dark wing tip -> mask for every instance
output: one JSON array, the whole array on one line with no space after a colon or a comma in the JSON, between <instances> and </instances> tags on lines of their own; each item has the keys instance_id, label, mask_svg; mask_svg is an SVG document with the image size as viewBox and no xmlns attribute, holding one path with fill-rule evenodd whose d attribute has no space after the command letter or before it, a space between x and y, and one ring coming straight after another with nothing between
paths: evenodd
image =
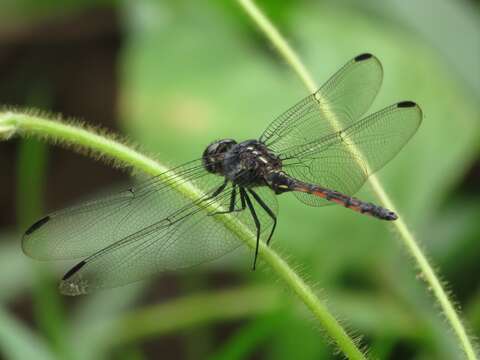
<instances>
[{"instance_id":1,"label":"dark wing tip","mask_svg":"<svg viewBox=\"0 0 480 360\"><path fill-rule=\"evenodd\" d=\"M46 223L50 220L50 216L47 216L39 220L32 225L26 230L25 235L29 235L40 228Z\"/></svg>"},{"instance_id":2,"label":"dark wing tip","mask_svg":"<svg viewBox=\"0 0 480 360\"><path fill-rule=\"evenodd\" d=\"M408 108L417 106L417 104L415 102L411 101L401 101L403 102L399 102L397 105L398 108Z\"/></svg>"},{"instance_id":3,"label":"dark wing tip","mask_svg":"<svg viewBox=\"0 0 480 360\"><path fill-rule=\"evenodd\" d=\"M77 272L86 264L86 261L81 261L73 267L63 276L62 280L64 281L68 279L74 275Z\"/></svg>"},{"instance_id":4,"label":"dark wing tip","mask_svg":"<svg viewBox=\"0 0 480 360\"><path fill-rule=\"evenodd\" d=\"M367 60L373 57L373 55L369 53L364 53L359 55L354 58L354 61L358 62L362 61Z\"/></svg>"},{"instance_id":5,"label":"dark wing tip","mask_svg":"<svg viewBox=\"0 0 480 360\"><path fill-rule=\"evenodd\" d=\"M81 268L88 263L84 260L83 260L70 269L63 277L59 285L59 290L63 295L72 296L87 294L90 290L89 284L87 280L81 275L75 276Z\"/></svg>"}]
</instances>

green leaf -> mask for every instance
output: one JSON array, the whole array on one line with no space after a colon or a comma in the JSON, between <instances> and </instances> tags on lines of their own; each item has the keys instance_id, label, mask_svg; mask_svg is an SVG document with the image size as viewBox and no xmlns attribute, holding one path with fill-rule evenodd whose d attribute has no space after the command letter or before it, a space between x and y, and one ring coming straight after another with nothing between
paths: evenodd
<instances>
[{"instance_id":1,"label":"green leaf","mask_svg":"<svg viewBox=\"0 0 480 360\"><path fill-rule=\"evenodd\" d=\"M261 316L251 321L236 331L234 335L217 349L215 353L208 358L211 360L238 360L251 358L261 345L266 343L268 338L273 338L277 332L276 326L282 321L284 313L278 313L268 316Z\"/></svg>"},{"instance_id":2,"label":"green leaf","mask_svg":"<svg viewBox=\"0 0 480 360\"><path fill-rule=\"evenodd\" d=\"M52 360L56 358L50 351L44 341L39 338L25 326L7 312L5 308L0 307L0 352L6 359L13 360L35 359L36 360Z\"/></svg>"}]
</instances>

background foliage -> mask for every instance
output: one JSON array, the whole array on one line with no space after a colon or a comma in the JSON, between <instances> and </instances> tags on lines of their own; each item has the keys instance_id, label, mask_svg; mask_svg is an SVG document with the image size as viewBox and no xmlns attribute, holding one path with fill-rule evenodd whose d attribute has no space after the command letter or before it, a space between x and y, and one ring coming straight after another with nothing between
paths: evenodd
<instances>
[{"instance_id":1,"label":"background foliage","mask_svg":"<svg viewBox=\"0 0 480 360\"><path fill-rule=\"evenodd\" d=\"M275 283L267 270L248 272L251 254L244 250L202 267L77 299L59 297L55 283L68 264L40 264L25 258L20 249L19 234L39 213L66 205L103 185L127 179L111 171L100 180L89 180L102 165L87 164L88 173L64 183L50 182L48 171L69 170L53 149L28 138L0 148L4 154L15 153L14 168L3 155L2 185L10 195L15 194L15 206L5 201L0 241L0 352L6 359L74 359L213 358L330 359L336 357L301 306ZM61 91L52 85L56 81L41 66L32 70L25 64L16 81L0 85L0 103L35 107L101 122L103 107L112 106L114 122L102 125L120 131L164 163L177 164L197 156L215 138L232 137L242 140L258 136L273 118L307 94L297 78L286 68L235 3L202 0L114 2L23 1L3 3L1 40L3 49L26 40L28 31L43 24L66 23L81 16L85 23L73 22L73 29L87 27L96 12L113 14L117 50L110 88L98 68L99 58L92 56L76 68L77 73L65 78ZM347 2L263 1L259 4L288 37L320 84L352 57L363 52L373 52L384 64L385 82L372 110L377 110L396 101L410 99L421 104L426 116L420 130L404 150L378 175L453 293L472 336L480 334L479 240L479 166L480 34L478 2L429 1ZM383 223L337 208L319 209L306 207L289 195L280 196L280 222L273 246L305 275L352 333L362 335L372 357L394 359L455 359L463 356L423 284L416 277L416 270L392 231ZM93 105L81 98L89 92L104 92L114 87L113 104ZM63 95L73 91L76 108L87 108L84 114L58 105ZM36 43L40 51L59 51L54 46L61 34L48 34L47 41ZM91 83L74 86L77 76L88 77ZM79 54L89 50L81 47L93 40L80 37ZM373 200L368 186L358 196ZM0 77L8 78L8 68L3 67ZM75 156L71 166L84 161ZM15 223L8 214L16 213ZM67 61L76 63L73 54Z\"/></svg>"}]
</instances>

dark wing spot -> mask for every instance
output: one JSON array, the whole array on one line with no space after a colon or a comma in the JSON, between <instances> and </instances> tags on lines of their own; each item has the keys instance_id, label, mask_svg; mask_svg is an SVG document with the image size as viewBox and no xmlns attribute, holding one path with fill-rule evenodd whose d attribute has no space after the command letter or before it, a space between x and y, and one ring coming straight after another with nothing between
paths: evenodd
<instances>
[{"instance_id":1,"label":"dark wing spot","mask_svg":"<svg viewBox=\"0 0 480 360\"><path fill-rule=\"evenodd\" d=\"M64 281L71 277L72 276L82 268L86 263L86 261L81 261L73 267L63 276L62 280Z\"/></svg>"},{"instance_id":2,"label":"dark wing spot","mask_svg":"<svg viewBox=\"0 0 480 360\"><path fill-rule=\"evenodd\" d=\"M397 107L401 108L405 108L414 107L416 106L416 103L411 101L402 101L397 104Z\"/></svg>"},{"instance_id":3,"label":"dark wing spot","mask_svg":"<svg viewBox=\"0 0 480 360\"><path fill-rule=\"evenodd\" d=\"M355 57L354 60L357 62L363 61L371 58L372 56L373 58L373 55L369 53L364 53L362 54L361 54Z\"/></svg>"},{"instance_id":4,"label":"dark wing spot","mask_svg":"<svg viewBox=\"0 0 480 360\"><path fill-rule=\"evenodd\" d=\"M25 235L29 235L33 233L33 232L37 230L50 220L50 216L47 216L39 220L32 225L26 230Z\"/></svg>"}]
</instances>

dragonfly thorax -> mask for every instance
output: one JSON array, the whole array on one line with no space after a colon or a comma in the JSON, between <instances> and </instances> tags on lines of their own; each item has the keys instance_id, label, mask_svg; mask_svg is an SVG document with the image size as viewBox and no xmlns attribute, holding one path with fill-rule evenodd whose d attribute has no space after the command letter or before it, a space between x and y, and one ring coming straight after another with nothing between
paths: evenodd
<instances>
[{"instance_id":1,"label":"dragonfly thorax","mask_svg":"<svg viewBox=\"0 0 480 360\"><path fill-rule=\"evenodd\" d=\"M263 185L267 185L265 178L272 172L280 171L282 166L281 160L261 142L257 140L248 140L235 145L226 152L223 164L223 175L233 182L241 186L247 187L251 187Z\"/></svg>"},{"instance_id":2,"label":"dragonfly thorax","mask_svg":"<svg viewBox=\"0 0 480 360\"><path fill-rule=\"evenodd\" d=\"M262 185L268 185L265 179L273 172L277 172L281 170L282 164L278 156L268 149L264 144L257 140L249 140L239 143L231 139L223 139L212 143L206 149L203 154L203 164L206 170L217 175L226 177L231 181L241 186L248 187L252 187Z\"/></svg>"}]
</instances>

